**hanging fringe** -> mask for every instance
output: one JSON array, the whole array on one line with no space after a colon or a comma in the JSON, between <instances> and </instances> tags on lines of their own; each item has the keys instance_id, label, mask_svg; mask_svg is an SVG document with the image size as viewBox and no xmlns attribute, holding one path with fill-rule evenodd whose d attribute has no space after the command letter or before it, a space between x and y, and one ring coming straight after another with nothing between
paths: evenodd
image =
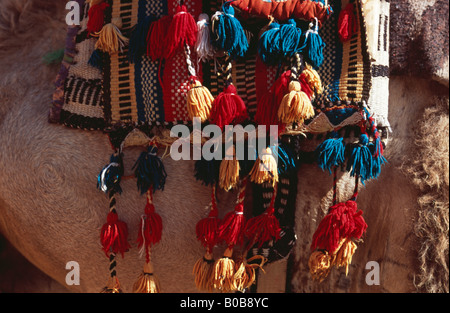
<instances>
[{"instance_id":1,"label":"hanging fringe","mask_svg":"<svg viewBox=\"0 0 450 313\"><path fill-rule=\"evenodd\" d=\"M353 35L358 32L358 28L357 19L355 14L355 10L354 3L348 3L346 7L340 12L338 20L338 33L340 41L344 43L350 40Z\"/></svg>"},{"instance_id":2,"label":"hanging fringe","mask_svg":"<svg viewBox=\"0 0 450 313\"><path fill-rule=\"evenodd\" d=\"M201 181L205 186L211 185L215 185L218 181L219 178L220 160L216 160L214 159L210 160L206 160L202 157L201 159L196 161L194 167L194 175L196 179Z\"/></svg>"},{"instance_id":3,"label":"hanging fringe","mask_svg":"<svg viewBox=\"0 0 450 313\"><path fill-rule=\"evenodd\" d=\"M345 161L345 144L343 138L339 137L338 133L334 131L330 133L330 137L324 141L316 148L315 153L318 165L323 171L327 170L331 174L332 169L336 167L341 166Z\"/></svg>"},{"instance_id":4,"label":"hanging fringe","mask_svg":"<svg viewBox=\"0 0 450 313\"><path fill-rule=\"evenodd\" d=\"M319 24L317 18L315 18L315 23L310 22L310 29L306 32L305 37L306 46L305 49L305 56L314 69L318 69L322 64L324 59L323 55L323 51L326 45L320 36L318 32L319 28Z\"/></svg>"},{"instance_id":5,"label":"hanging fringe","mask_svg":"<svg viewBox=\"0 0 450 313\"><path fill-rule=\"evenodd\" d=\"M240 166L239 161L236 159L235 148L233 144L225 154L225 158L221 162L219 170L219 184L220 188L223 188L226 192L238 186L239 181L240 177L239 175L240 171Z\"/></svg>"},{"instance_id":6,"label":"hanging fringe","mask_svg":"<svg viewBox=\"0 0 450 313\"><path fill-rule=\"evenodd\" d=\"M212 189L211 202L211 209L209 213L208 217L200 220L196 225L196 232L197 238L206 249L207 249L208 253L212 252L214 246L220 241L219 232L219 225L222 223L218 217L218 211L215 193L217 191L214 185Z\"/></svg>"},{"instance_id":7,"label":"hanging fringe","mask_svg":"<svg viewBox=\"0 0 450 313\"><path fill-rule=\"evenodd\" d=\"M155 17L152 15L146 17L136 25L134 27L131 32L129 44L128 56L130 63L136 63L142 56L146 54L147 48L147 39L148 33L150 29L150 25L155 21Z\"/></svg>"},{"instance_id":8,"label":"hanging fringe","mask_svg":"<svg viewBox=\"0 0 450 313\"><path fill-rule=\"evenodd\" d=\"M211 30L209 22L208 23L209 18L207 14L201 13L198 18L197 27L198 30L196 43L194 48L198 58L199 62L206 62L209 60L213 59L215 54L215 50L212 44L211 37Z\"/></svg>"},{"instance_id":9,"label":"hanging fringe","mask_svg":"<svg viewBox=\"0 0 450 313\"><path fill-rule=\"evenodd\" d=\"M158 149L156 145L150 144L146 152L142 152L138 159L133 167L135 175L137 179L137 184L138 190L140 190L142 194L146 193L150 187L153 187L153 190L164 190L165 183L167 176L162 159L157 155Z\"/></svg>"},{"instance_id":10,"label":"hanging fringe","mask_svg":"<svg viewBox=\"0 0 450 313\"><path fill-rule=\"evenodd\" d=\"M111 23L104 25L102 29L98 32L94 34L99 37L95 45L95 49L97 49L107 53L112 54L116 53L120 51L122 52L124 47L129 43L129 39L122 35L120 29L122 26L122 22L121 18L113 18Z\"/></svg>"},{"instance_id":11,"label":"hanging fringe","mask_svg":"<svg viewBox=\"0 0 450 313\"><path fill-rule=\"evenodd\" d=\"M147 35L147 54L151 59L152 61L161 60L166 58L165 51L165 45L169 27L171 25L172 17L168 15L164 16L153 22L149 28L149 31Z\"/></svg>"},{"instance_id":12,"label":"hanging fringe","mask_svg":"<svg viewBox=\"0 0 450 313\"><path fill-rule=\"evenodd\" d=\"M154 273L153 269L153 265L150 263L145 263L143 271L138 278L133 287L133 292L136 293L160 293L161 291L159 279Z\"/></svg>"},{"instance_id":13,"label":"hanging fringe","mask_svg":"<svg viewBox=\"0 0 450 313\"><path fill-rule=\"evenodd\" d=\"M323 88L321 80L316 70L315 70L307 63L305 63L305 67L302 72L299 79L300 79L301 83L303 79L307 84L308 86L315 94L319 95L323 93ZM305 90L306 85L302 84L302 90ZM307 94L309 94L308 91Z\"/></svg>"},{"instance_id":14,"label":"hanging fringe","mask_svg":"<svg viewBox=\"0 0 450 313\"><path fill-rule=\"evenodd\" d=\"M219 290L223 292L229 292L234 290L235 261L232 258L233 248L228 248L224 253L223 257L217 260L214 265L213 274L213 284L214 288Z\"/></svg>"},{"instance_id":15,"label":"hanging fringe","mask_svg":"<svg viewBox=\"0 0 450 313\"><path fill-rule=\"evenodd\" d=\"M210 292L214 290L214 277L215 261L211 253L207 253L195 263L193 270L193 276L194 274L196 288L201 291Z\"/></svg>"},{"instance_id":16,"label":"hanging fringe","mask_svg":"<svg viewBox=\"0 0 450 313\"><path fill-rule=\"evenodd\" d=\"M88 12L88 20L86 28L88 35L88 37L100 32L104 25L104 20L105 10L111 6L107 3L102 1L97 1L96 0L97 4L92 3Z\"/></svg>"},{"instance_id":17,"label":"hanging fringe","mask_svg":"<svg viewBox=\"0 0 450 313\"><path fill-rule=\"evenodd\" d=\"M322 282L329 274L332 267L331 257L327 251L314 251L310 256L308 263L310 273L312 278L317 281Z\"/></svg>"},{"instance_id":18,"label":"hanging fringe","mask_svg":"<svg viewBox=\"0 0 450 313\"><path fill-rule=\"evenodd\" d=\"M233 283L233 291L243 292L247 289L251 287L256 281L256 268L260 269L264 272L263 266L266 261L266 259L262 256L257 255L250 258L251 259L245 259L245 253L241 260L235 263L235 271ZM251 263L259 259L261 263Z\"/></svg>"},{"instance_id":19,"label":"hanging fringe","mask_svg":"<svg viewBox=\"0 0 450 313\"><path fill-rule=\"evenodd\" d=\"M269 65L273 65L278 64L282 60L280 44L281 39L280 36L280 24L276 22L271 22L267 30L263 32L258 42L258 53L261 59L265 64Z\"/></svg>"},{"instance_id":20,"label":"hanging fringe","mask_svg":"<svg viewBox=\"0 0 450 313\"><path fill-rule=\"evenodd\" d=\"M232 58L243 57L247 51L249 46L247 38L243 28L238 19L234 16L235 12L234 8L231 5L231 1L223 3L222 10L215 13L211 18L212 24L213 44L220 50L227 52Z\"/></svg>"},{"instance_id":21,"label":"hanging fringe","mask_svg":"<svg viewBox=\"0 0 450 313\"><path fill-rule=\"evenodd\" d=\"M164 57L168 59L172 58L175 54L186 46L194 47L197 39L197 33L198 31L196 22L192 15L188 12L185 5L177 5L175 13L171 20L170 25L167 31L167 36L168 37L164 38L165 42Z\"/></svg>"},{"instance_id":22,"label":"hanging fringe","mask_svg":"<svg viewBox=\"0 0 450 313\"><path fill-rule=\"evenodd\" d=\"M91 55L88 61L88 64L100 70L103 70L104 66L104 62L103 62L105 57L104 54L106 54L102 51L97 49L95 49Z\"/></svg>"},{"instance_id":23,"label":"hanging fringe","mask_svg":"<svg viewBox=\"0 0 450 313\"><path fill-rule=\"evenodd\" d=\"M361 183L364 184L366 180L373 178L372 167L373 160L371 152L368 145L369 143L369 139L367 134L364 133L360 135L358 144L354 145L350 153L349 158L347 164L346 170L349 171L352 177L360 176Z\"/></svg>"},{"instance_id":24,"label":"hanging fringe","mask_svg":"<svg viewBox=\"0 0 450 313\"><path fill-rule=\"evenodd\" d=\"M252 169L250 173L250 180L255 183L260 184L267 182L271 182L273 187L278 181L278 166L270 147L267 147L259 156Z\"/></svg>"}]
</instances>

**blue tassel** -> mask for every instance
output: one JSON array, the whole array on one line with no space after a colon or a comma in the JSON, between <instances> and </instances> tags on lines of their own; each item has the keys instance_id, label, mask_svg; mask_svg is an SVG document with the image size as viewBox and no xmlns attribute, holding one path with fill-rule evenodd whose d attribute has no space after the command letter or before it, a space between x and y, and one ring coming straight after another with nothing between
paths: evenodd
<instances>
[{"instance_id":1,"label":"blue tassel","mask_svg":"<svg viewBox=\"0 0 450 313\"><path fill-rule=\"evenodd\" d=\"M148 16L135 26L132 31L130 36L128 56L130 63L136 63L142 56L146 54L147 48L147 37L151 23L156 20L153 15Z\"/></svg>"},{"instance_id":2,"label":"blue tassel","mask_svg":"<svg viewBox=\"0 0 450 313\"><path fill-rule=\"evenodd\" d=\"M109 193L111 191L121 194L122 190L120 186L121 177L123 174L123 166L121 158L118 154L113 154L110 158L110 163L102 169L98 176L97 183L97 188L101 190L105 193Z\"/></svg>"},{"instance_id":3,"label":"blue tassel","mask_svg":"<svg viewBox=\"0 0 450 313\"><path fill-rule=\"evenodd\" d=\"M333 168L339 166L345 162L345 145L343 139L344 138L340 138L337 132L331 132L330 137L324 141L317 147L315 152L317 160L318 165L323 171L327 170L331 174Z\"/></svg>"},{"instance_id":4,"label":"blue tassel","mask_svg":"<svg viewBox=\"0 0 450 313\"><path fill-rule=\"evenodd\" d=\"M296 164L294 154L293 152L288 145L282 143L276 148L271 147L271 149L274 154L277 158L278 166L278 174L280 175L296 169Z\"/></svg>"},{"instance_id":5,"label":"blue tassel","mask_svg":"<svg viewBox=\"0 0 450 313\"><path fill-rule=\"evenodd\" d=\"M383 155L381 154L380 149L381 142L380 138L376 138L375 143L370 143L369 146L372 156L372 170L371 168L373 178L378 178L378 177L381 172L381 166L386 163L387 163L387 161Z\"/></svg>"},{"instance_id":6,"label":"blue tassel","mask_svg":"<svg viewBox=\"0 0 450 313\"><path fill-rule=\"evenodd\" d=\"M206 160L202 157L201 159L195 162L195 178L200 181L206 186L210 185L212 186L218 182L220 163L220 159L219 161L214 159L210 160Z\"/></svg>"},{"instance_id":7,"label":"blue tassel","mask_svg":"<svg viewBox=\"0 0 450 313\"><path fill-rule=\"evenodd\" d=\"M306 32L305 37L305 41L306 45L305 50L305 56L313 68L317 70L322 64L324 60L323 54L323 50L326 46L318 32L318 22L316 17L316 22L315 26L310 23L310 29Z\"/></svg>"},{"instance_id":8,"label":"blue tassel","mask_svg":"<svg viewBox=\"0 0 450 313\"><path fill-rule=\"evenodd\" d=\"M289 19L286 24L283 24L280 28L280 40L281 38L280 47L280 51L283 57L292 57L296 53L300 53L305 48L306 44L302 37L302 32L300 28L298 28L294 19Z\"/></svg>"},{"instance_id":9,"label":"blue tassel","mask_svg":"<svg viewBox=\"0 0 450 313\"><path fill-rule=\"evenodd\" d=\"M105 53L102 51L95 49L97 50L94 50L90 57L88 61L88 64L92 66L101 70L103 69L104 64L103 62Z\"/></svg>"},{"instance_id":10,"label":"blue tassel","mask_svg":"<svg viewBox=\"0 0 450 313\"><path fill-rule=\"evenodd\" d=\"M273 22L269 25L269 29L264 32L261 36L258 42L258 52L261 59L265 64L272 65L279 63L281 61L280 50L280 26L277 22Z\"/></svg>"},{"instance_id":11,"label":"blue tassel","mask_svg":"<svg viewBox=\"0 0 450 313\"><path fill-rule=\"evenodd\" d=\"M354 176L358 175L362 184L367 180L373 178L372 169L373 171L373 161L372 154L369 147L369 139L367 134L361 134L359 142L352 150L347 164L347 171L350 171L350 175Z\"/></svg>"},{"instance_id":12,"label":"blue tassel","mask_svg":"<svg viewBox=\"0 0 450 313\"><path fill-rule=\"evenodd\" d=\"M248 41L243 28L238 19L234 16L235 12L234 8L229 4L232 2L225 2L222 7L222 12L216 12L212 19L213 44L219 49L227 52L232 58L243 57L247 51L249 46Z\"/></svg>"},{"instance_id":13,"label":"blue tassel","mask_svg":"<svg viewBox=\"0 0 450 313\"><path fill-rule=\"evenodd\" d=\"M148 147L147 152L142 152L137 161L133 167L135 171L135 175L137 179L137 186L139 191L143 194L147 192L151 186L154 190L164 190L165 181L166 181L167 174L165 170L164 165L161 159L157 154L158 150L156 146L152 145Z\"/></svg>"}]
</instances>

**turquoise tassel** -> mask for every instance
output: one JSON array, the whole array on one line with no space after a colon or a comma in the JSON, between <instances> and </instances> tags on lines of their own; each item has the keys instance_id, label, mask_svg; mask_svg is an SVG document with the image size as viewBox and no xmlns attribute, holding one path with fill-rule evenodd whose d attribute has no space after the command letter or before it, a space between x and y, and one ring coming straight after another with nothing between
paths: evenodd
<instances>
[{"instance_id":1,"label":"turquoise tassel","mask_svg":"<svg viewBox=\"0 0 450 313\"><path fill-rule=\"evenodd\" d=\"M305 37L305 56L313 68L317 70L322 64L324 60L323 51L326 45L323 41L321 37L318 32L318 22L316 17L316 25L310 24L310 29L306 32Z\"/></svg>"},{"instance_id":2,"label":"turquoise tassel","mask_svg":"<svg viewBox=\"0 0 450 313\"><path fill-rule=\"evenodd\" d=\"M281 61L280 57L280 26L277 22L273 22L269 25L269 29L264 32L261 36L258 42L258 52L261 59L265 64L272 65L279 63Z\"/></svg>"},{"instance_id":3,"label":"turquoise tassel","mask_svg":"<svg viewBox=\"0 0 450 313\"><path fill-rule=\"evenodd\" d=\"M340 138L337 132L331 132L330 137L323 142L317 147L315 152L317 160L318 165L323 171L327 170L331 174L333 168L339 166L345 162L345 145L343 139L344 138Z\"/></svg>"},{"instance_id":4,"label":"turquoise tassel","mask_svg":"<svg viewBox=\"0 0 450 313\"><path fill-rule=\"evenodd\" d=\"M298 28L294 19L289 19L287 24L283 24L280 28L280 40L281 38L280 46L280 50L281 54L285 57L292 57L296 53L301 53L306 44L304 40L302 40L302 32L300 28Z\"/></svg>"},{"instance_id":5,"label":"turquoise tassel","mask_svg":"<svg viewBox=\"0 0 450 313\"><path fill-rule=\"evenodd\" d=\"M361 134L359 142L352 150L347 164L347 171L349 171L351 176L359 176L360 180L363 185L366 180L373 178L373 172L372 174L373 166L373 161L372 154L369 147L369 139L367 134Z\"/></svg>"},{"instance_id":6,"label":"turquoise tassel","mask_svg":"<svg viewBox=\"0 0 450 313\"><path fill-rule=\"evenodd\" d=\"M234 16L235 12L234 8L230 4L230 2L225 2L222 7L222 12L216 12L212 19L213 44L219 49L227 52L232 58L243 57L247 51L249 46L248 41L243 28L238 19Z\"/></svg>"},{"instance_id":7,"label":"turquoise tassel","mask_svg":"<svg viewBox=\"0 0 450 313\"><path fill-rule=\"evenodd\" d=\"M378 177L381 172L381 166L386 163L387 163L387 161L383 155L381 154L380 149L381 142L380 138L376 138L375 143L370 143L369 146L372 156L372 168L371 170L373 179L374 178L378 178Z\"/></svg>"}]
</instances>

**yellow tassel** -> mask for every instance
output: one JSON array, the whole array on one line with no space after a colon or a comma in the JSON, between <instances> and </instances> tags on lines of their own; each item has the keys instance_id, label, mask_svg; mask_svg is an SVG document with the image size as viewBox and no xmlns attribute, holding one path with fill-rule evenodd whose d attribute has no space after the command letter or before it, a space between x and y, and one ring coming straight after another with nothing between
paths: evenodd
<instances>
[{"instance_id":1,"label":"yellow tassel","mask_svg":"<svg viewBox=\"0 0 450 313\"><path fill-rule=\"evenodd\" d=\"M231 189L236 187L240 181L239 176L240 167L239 162L236 158L235 154L235 150L234 146L231 146L226 153L227 158L223 159L221 162L219 170L219 186L225 190L228 191ZM229 157L232 157L232 159L228 160Z\"/></svg>"},{"instance_id":2,"label":"yellow tassel","mask_svg":"<svg viewBox=\"0 0 450 313\"><path fill-rule=\"evenodd\" d=\"M280 105L278 112L278 116L279 120L286 124L290 124L296 122L300 124L304 122L304 120L313 117L315 114L314 109L309 98L305 93L301 91L301 87L300 82L296 81L291 81L289 84L289 93L284 96Z\"/></svg>"},{"instance_id":3,"label":"yellow tassel","mask_svg":"<svg viewBox=\"0 0 450 313\"><path fill-rule=\"evenodd\" d=\"M271 149L268 146L263 153L259 156L254 165L250 173L250 177L251 181L255 183L260 184L267 182L271 182L273 187L278 181L278 170L277 163L272 153Z\"/></svg>"},{"instance_id":4,"label":"yellow tassel","mask_svg":"<svg viewBox=\"0 0 450 313\"><path fill-rule=\"evenodd\" d=\"M348 270L350 263L351 265L352 258L357 248L356 244L351 240L351 239L347 238L342 240L343 241L340 247L337 251L333 256L332 265L334 265L337 267L345 267L345 272L347 276L348 274Z\"/></svg>"},{"instance_id":5,"label":"yellow tassel","mask_svg":"<svg viewBox=\"0 0 450 313\"><path fill-rule=\"evenodd\" d=\"M236 264L236 268L234 278L233 288L237 291L244 292L244 290L249 288L255 283L256 279L256 273L255 269L259 267L264 273L263 266L266 261L266 259L262 256L257 255L247 260L242 260ZM248 263L260 258L262 263L258 264L250 264Z\"/></svg>"},{"instance_id":6,"label":"yellow tassel","mask_svg":"<svg viewBox=\"0 0 450 313\"><path fill-rule=\"evenodd\" d=\"M118 279L117 276L113 276L115 277L111 277L107 286L102 289L101 293L122 293L122 290Z\"/></svg>"},{"instance_id":7,"label":"yellow tassel","mask_svg":"<svg viewBox=\"0 0 450 313\"><path fill-rule=\"evenodd\" d=\"M312 89L318 94L322 94L323 90L323 88L320 77L317 72L317 71L312 68L309 64L306 64L305 68L301 74L305 74L305 77L307 82Z\"/></svg>"},{"instance_id":8,"label":"yellow tassel","mask_svg":"<svg viewBox=\"0 0 450 313\"><path fill-rule=\"evenodd\" d=\"M326 252L318 251L314 251L311 255L309 259L308 266L309 264L310 273L313 279L318 281L321 282L327 277L330 271L332 266L331 261L332 257Z\"/></svg>"},{"instance_id":9,"label":"yellow tassel","mask_svg":"<svg viewBox=\"0 0 450 313\"><path fill-rule=\"evenodd\" d=\"M158 277L153 273L153 267L150 262L144 265L144 270L140 275L138 279L134 285L133 292L136 293L160 293L160 285Z\"/></svg>"},{"instance_id":10,"label":"yellow tassel","mask_svg":"<svg viewBox=\"0 0 450 313\"><path fill-rule=\"evenodd\" d=\"M122 20L119 18L113 18L111 23L105 25L100 32L95 33L95 36L98 36L98 39L95 45L95 49L96 49L112 54L122 50L128 43L129 39L122 35L120 29L122 26Z\"/></svg>"},{"instance_id":11,"label":"yellow tassel","mask_svg":"<svg viewBox=\"0 0 450 313\"><path fill-rule=\"evenodd\" d=\"M214 260L212 254L206 253L204 257L200 258L195 264L193 269L193 273L195 278L195 284L198 290L202 291L206 291L210 292L214 290Z\"/></svg>"},{"instance_id":12,"label":"yellow tassel","mask_svg":"<svg viewBox=\"0 0 450 313\"><path fill-rule=\"evenodd\" d=\"M232 258L232 249L228 249L224 252L224 256L215 262L214 267L214 288L215 288L223 292L229 292L234 290L233 282L234 282L235 267L235 263Z\"/></svg>"},{"instance_id":13,"label":"yellow tassel","mask_svg":"<svg viewBox=\"0 0 450 313\"><path fill-rule=\"evenodd\" d=\"M211 108L213 103L214 99L210 91L197 80L194 80L191 84L188 92L187 93L187 108L189 116L191 120L195 117L200 118L202 123L209 120Z\"/></svg>"}]
</instances>

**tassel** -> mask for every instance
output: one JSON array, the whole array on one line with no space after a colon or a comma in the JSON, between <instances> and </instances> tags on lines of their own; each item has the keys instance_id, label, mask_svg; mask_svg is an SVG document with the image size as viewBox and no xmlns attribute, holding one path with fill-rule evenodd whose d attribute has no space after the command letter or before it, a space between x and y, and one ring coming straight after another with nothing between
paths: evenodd
<instances>
[{"instance_id":1,"label":"tassel","mask_svg":"<svg viewBox=\"0 0 450 313\"><path fill-rule=\"evenodd\" d=\"M331 263L331 256L325 251L314 251L310 256L308 264L312 278L321 282L327 277L331 269L332 264Z\"/></svg>"},{"instance_id":2,"label":"tassel","mask_svg":"<svg viewBox=\"0 0 450 313\"><path fill-rule=\"evenodd\" d=\"M234 290L234 285L235 263L232 258L233 248L227 248L224 253L223 257L216 261L214 265L213 274L213 282L214 288L219 290L223 292L229 292Z\"/></svg>"},{"instance_id":3,"label":"tassel","mask_svg":"<svg viewBox=\"0 0 450 313\"><path fill-rule=\"evenodd\" d=\"M212 106L214 99L210 91L204 86L201 83L196 77L191 77L190 89L187 93L187 107L189 116L192 121L194 117L199 117L202 123L209 119Z\"/></svg>"},{"instance_id":4,"label":"tassel","mask_svg":"<svg viewBox=\"0 0 450 313\"><path fill-rule=\"evenodd\" d=\"M333 265L339 268L340 267L345 267L345 271L346 277L348 274L348 270L350 263L351 265L352 258L357 248L356 244L350 239L346 238L341 240L341 242L340 247L336 253L333 257L332 264Z\"/></svg>"},{"instance_id":5,"label":"tassel","mask_svg":"<svg viewBox=\"0 0 450 313\"><path fill-rule=\"evenodd\" d=\"M345 154L344 156L345 149L345 145L343 139L344 138L340 138L338 133L333 131L330 135L330 137L324 141L317 147L315 152L317 160L318 165L323 171L327 170L331 174L332 169L341 165L345 162Z\"/></svg>"},{"instance_id":6,"label":"tassel","mask_svg":"<svg viewBox=\"0 0 450 313\"><path fill-rule=\"evenodd\" d=\"M112 192L121 194L122 190L120 184L123 173L123 167L122 160L119 154L115 153L110 158L110 163L102 169L98 176L97 183L97 188L106 193Z\"/></svg>"},{"instance_id":7,"label":"tassel","mask_svg":"<svg viewBox=\"0 0 450 313\"><path fill-rule=\"evenodd\" d=\"M215 186L213 186L212 191L211 209L209 213L208 217L201 219L196 225L196 232L197 238L206 249L207 249L208 253L212 252L213 248L219 241L219 228L220 220L218 217L218 211L215 194Z\"/></svg>"},{"instance_id":8,"label":"tassel","mask_svg":"<svg viewBox=\"0 0 450 313\"><path fill-rule=\"evenodd\" d=\"M99 37L95 45L95 49L97 49L110 54L116 53L120 51L122 52L124 47L129 43L129 39L122 35L120 29L122 26L122 22L121 18L113 18L111 23L105 25L102 30L94 34Z\"/></svg>"},{"instance_id":9,"label":"tassel","mask_svg":"<svg viewBox=\"0 0 450 313\"><path fill-rule=\"evenodd\" d=\"M296 54L297 64L297 69L294 65L291 70L291 80L289 84L289 93L284 96L280 105L278 112L278 116L279 120L286 124L291 124L295 122L301 124L307 119L312 118L315 114L314 109L308 96L301 89L301 85L298 79L297 71L301 66L301 60L299 54Z\"/></svg>"},{"instance_id":10,"label":"tassel","mask_svg":"<svg viewBox=\"0 0 450 313\"><path fill-rule=\"evenodd\" d=\"M209 60L213 59L215 54L215 50L212 44L210 32L211 32L210 25L208 22L209 18L207 14L201 13L198 20L197 25L197 38L195 46L195 51L200 62L206 62Z\"/></svg>"},{"instance_id":11,"label":"tassel","mask_svg":"<svg viewBox=\"0 0 450 313\"><path fill-rule=\"evenodd\" d=\"M368 227L362 216L362 211L357 211L357 207L356 202L352 200L348 200L348 201L334 205L330 209L329 213L323 218L313 236L313 240L311 246L311 251L324 249L333 256L339 247L342 238L353 238L360 239Z\"/></svg>"},{"instance_id":12,"label":"tassel","mask_svg":"<svg viewBox=\"0 0 450 313\"><path fill-rule=\"evenodd\" d=\"M373 178L372 169L372 163L373 161L371 152L368 145L369 139L367 134L364 133L360 135L359 143L354 146L349 157L346 170L350 171L350 175L354 177L359 176L363 185L366 180Z\"/></svg>"},{"instance_id":13,"label":"tassel","mask_svg":"<svg viewBox=\"0 0 450 313\"><path fill-rule=\"evenodd\" d=\"M280 36L280 24L275 22L271 22L267 30L262 34L258 42L258 53L261 59L265 64L269 65L273 65L277 64L281 61L281 57L282 57L280 53L281 49L280 44L281 39Z\"/></svg>"},{"instance_id":14,"label":"tassel","mask_svg":"<svg viewBox=\"0 0 450 313\"><path fill-rule=\"evenodd\" d=\"M316 70L313 69L310 65L306 63L304 69L301 74L299 79L301 82L303 81L308 85L309 89L319 95L323 93L323 88L320 77L319 76ZM311 99L312 93L308 92L306 92L306 87L302 82L302 90L304 90L309 96Z\"/></svg>"},{"instance_id":15,"label":"tassel","mask_svg":"<svg viewBox=\"0 0 450 313\"><path fill-rule=\"evenodd\" d=\"M166 57L165 52L165 44L169 27L171 25L172 17L170 16L163 16L151 24L147 36L147 54L151 59L152 61L161 60Z\"/></svg>"},{"instance_id":16,"label":"tassel","mask_svg":"<svg viewBox=\"0 0 450 313\"><path fill-rule=\"evenodd\" d=\"M164 50L165 58L168 59L172 58L179 50L184 48L186 44L189 48L194 46L196 42L198 29L195 20L191 14L187 12L187 9L185 5L178 5L176 9L176 13L173 17L167 32L167 36L165 39L165 48Z\"/></svg>"},{"instance_id":17,"label":"tassel","mask_svg":"<svg viewBox=\"0 0 450 313\"><path fill-rule=\"evenodd\" d=\"M236 158L234 144L226 152L226 157L221 162L219 172L219 186L226 191L230 191L229 190L234 188L238 185L240 176L239 177L240 167L239 161Z\"/></svg>"},{"instance_id":18,"label":"tassel","mask_svg":"<svg viewBox=\"0 0 450 313\"><path fill-rule=\"evenodd\" d=\"M144 269L135 283L133 287L133 292L136 293L160 293L161 290L159 280L157 276L153 273L153 265L149 262L144 265Z\"/></svg>"},{"instance_id":19,"label":"tassel","mask_svg":"<svg viewBox=\"0 0 450 313\"><path fill-rule=\"evenodd\" d=\"M280 49L281 55L285 58L294 56L294 54L302 52L304 48L306 43L303 41L302 43L302 33L300 28L298 28L294 19L289 19L286 24L283 24L280 28Z\"/></svg>"},{"instance_id":20,"label":"tassel","mask_svg":"<svg viewBox=\"0 0 450 313\"><path fill-rule=\"evenodd\" d=\"M116 253L121 253L123 258L125 252L127 252L130 246L127 240L128 236L128 229L126 223L118 219L118 216L114 209L107 215L107 223L104 224L101 229L101 236L100 238L103 250L108 257L110 253L118 254Z\"/></svg>"},{"instance_id":21,"label":"tassel","mask_svg":"<svg viewBox=\"0 0 450 313\"><path fill-rule=\"evenodd\" d=\"M141 217L140 228L137 239L138 247L140 250L141 254L145 254L147 264L150 261L149 251L152 245L156 244L161 241L163 227L162 222L160 215L155 212L155 208L153 202L153 192L151 186L147 193L147 202L144 215Z\"/></svg>"},{"instance_id":22,"label":"tassel","mask_svg":"<svg viewBox=\"0 0 450 313\"><path fill-rule=\"evenodd\" d=\"M205 291L209 292L213 291L214 287L214 274L215 262L211 253L207 253L195 263L193 270L193 276L194 274L196 288L201 291Z\"/></svg>"},{"instance_id":23,"label":"tassel","mask_svg":"<svg viewBox=\"0 0 450 313\"><path fill-rule=\"evenodd\" d=\"M209 160L205 160L203 157L195 162L195 174L194 174L196 179L201 181L205 186L217 184L218 181L220 165L221 160L214 160L216 159Z\"/></svg>"},{"instance_id":24,"label":"tassel","mask_svg":"<svg viewBox=\"0 0 450 313\"><path fill-rule=\"evenodd\" d=\"M247 260L244 256L241 261L237 262L235 265L235 271L233 285L233 291L245 292L245 290L251 287L256 281L256 268L260 268L264 273L263 267L266 260L263 256L257 255ZM259 264L255 263L250 263L258 259L261 261Z\"/></svg>"},{"instance_id":25,"label":"tassel","mask_svg":"<svg viewBox=\"0 0 450 313\"><path fill-rule=\"evenodd\" d=\"M372 174L372 178L377 178L381 172L381 166L387 162L386 158L383 155L383 146L381 140L380 135L376 127L375 121L370 115L366 107L363 108L366 114L367 120L370 125L370 132L373 137L373 142L368 144L369 149L372 155L372 165L371 170Z\"/></svg>"},{"instance_id":26,"label":"tassel","mask_svg":"<svg viewBox=\"0 0 450 313\"><path fill-rule=\"evenodd\" d=\"M260 184L267 182L271 182L273 187L278 181L278 167L277 162L274 157L271 148L267 147L264 152L259 155L250 173L250 177L251 181L255 183Z\"/></svg>"},{"instance_id":27,"label":"tassel","mask_svg":"<svg viewBox=\"0 0 450 313\"><path fill-rule=\"evenodd\" d=\"M147 48L147 37L150 27L151 23L155 21L155 17L152 15L146 17L132 29L130 37L129 44L128 56L130 63L136 63L142 56L146 54Z\"/></svg>"},{"instance_id":28,"label":"tassel","mask_svg":"<svg viewBox=\"0 0 450 313\"><path fill-rule=\"evenodd\" d=\"M213 44L220 50L227 52L232 58L243 57L247 51L249 46L248 40L243 28L238 19L234 16L235 12L234 8L231 5L231 1L223 3L222 10L215 13L211 18L212 22Z\"/></svg>"},{"instance_id":29,"label":"tassel","mask_svg":"<svg viewBox=\"0 0 450 313\"><path fill-rule=\"evenodd\" d=\"M245 177L241 182L241 184L238 195L237 202L235 206L234 211L227 213L224 217L219 227L219 236L220 240L225 242L229 248L239 245L243 243L244 237L245 226L246 220L244 214L244 207L243 200L244 202L247 180Z\"/></svg>"},{"instance_id":30,"label":"tassel","mask_svg":"<svg viewBox=\"0 0 450 313\"><path fill-rule=\"evenodd\" d=\"M276 150L277 152L278 168L278 175L290 172L296 170L297 166L295 161L296 157L291 149L288 144L282 143L276 148L278 149L274 149L274 154Z\"/></svg>"},{"instance_id":31,"label":"tassel","mask_svg":"<svg viewBox=\"0 0 450 313\"><path fill-rule=\"evenodd\" d=\"M212 105L210 120L210 122L223 129L225 125L234 125L239 124L248 119L248 114L246 106L243 100L237 93L236 87L232 83L232 66L230 57L226 57L225 61L227 65L225 76L226 76L226 86L223 91L215 99Z\"/></svg>"},{"instance_id":32,"label":"tassel","mask_svg":"<svg viewBox=\"0 0 450 313\"><path fill-rule=\"evenodd\" d=\"M88 20L86 28L87 29L88 37L99 32L100 32L104 25L104 20L105 10L110 6L108 3L104 2L97 1L96 0L97 4L92 3L88 12Z\"/></svg>"},{"instance_id":33,"label":"tassel","mask_svg":"<svg viewBox=\"0 0 450 313\"><path fill-rule=\"evenodd\" d=\"M353 35L358 32L358 28L357 21L355 14L355 8L353 3L348 3L346 7L340 12L338 20L338 34L341 42L343 43L349 41Z\"/></svg>"},{"instance_id":34,"label":"tassel","mask_svg":"<svg viewBox=\"0 0 450 313\"><path fill-rule=\"evenodd\" d=\"M326 45L318 33L319 25L317 18L315 18L315 25L312 23L310 23L310 29L306 32L305 37L305 41L306 45L305 50L305 56L314 69L318 69L322 64L324 59L323 55L323 51Z\"/></svg>"},{"instance_id":35,"label":"tassel","mask_svg":"<svg viewBox=\"0 0 450 313\"><path fill-rule=\"evenodd\" d=\"M156 146L151 144L147 149L147 152L142 152L138 159L133 167L135 175L137 179L137 183L138 189L143 194L148 191L151 186L155 190L164 190L165 183L167 176L163 163L161 159L157 154L158 150Z\"/></svg>"}]
</instances>

